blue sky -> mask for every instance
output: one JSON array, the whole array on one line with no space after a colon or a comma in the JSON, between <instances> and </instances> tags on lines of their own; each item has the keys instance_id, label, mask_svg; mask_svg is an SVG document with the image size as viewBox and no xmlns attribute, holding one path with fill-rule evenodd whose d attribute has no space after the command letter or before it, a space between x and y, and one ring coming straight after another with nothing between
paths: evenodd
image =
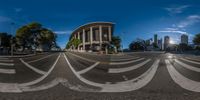
<instances>
[{"instance_id":1,"label":"blue sky","mask_svg":"<svg viewBox=\"0 0 200 100\"><path fill-rule=\"evenodd\" d=\"M188 34L191 42L193 36L197 33L200 33L200 1L196 0L133 0L2 0L0 3L0 32L6 32L10 33L15 34L15 30L21 26L31 22L40 22L43 26L53 30L58 36L57 42L61 47L65 47L65 45L68 40L70 34L74 29L83 24L94 21L108 21L116 23L114 34L122 37L124 47L128 47L129 43L137 38L147 39L152 38L154 34L158 34L159 38L161 38L166 35L169 35L175 43L180 43L180 34ZM10 23L14 22L15 24L12 28Z\"/></svg>"}]
</instances>

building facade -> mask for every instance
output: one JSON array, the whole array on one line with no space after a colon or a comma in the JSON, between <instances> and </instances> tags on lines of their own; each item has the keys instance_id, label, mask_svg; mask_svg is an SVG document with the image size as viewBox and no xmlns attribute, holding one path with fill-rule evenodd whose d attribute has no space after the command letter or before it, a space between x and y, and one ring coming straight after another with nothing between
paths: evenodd
<instances>
[{"instance_id":1,"label":"building facade","mask_svg":"<svg viewBox=\"0 0 200 100\"><path fill-rule=\"evenodd\" d=\"M182 36L181 34L181 43L189 45L188 44L188 35L183 34Z\"/></svg>"},{"instance_id":2,"label":"building facade","mask_svg":"<svg viewBox=\"0 0 200 100\"><path fill-rule=\"evenodd\" d=\"M170 42L170 37L169 36L165 36L164 39L164 51L165 49L166 51L169 46Z\"/></svg>"},{"instance_id":3,"label":"building facade","mask_svg":"<svg viewBox=\"0 0 200 100\"><path fill-rule=\"evenodd\" d=\"M158 35L156 34L154 34L154 42L157 46L158 42Z\"/></svg>"},{"instance_id":4,"label":"building facade","mask_svg":"<svg viewBox=\"0 0 200 100\"><path fill-rule=\"evenodd\" d=\"M108 22L93 22L91 23L90 23L83 25L79 27L73 31L70 37L70 41L73 38L79 39L81 42L81 43L77 48L73 48L79 51L102 51L100 50L104 51L110 43L112 41L112 37L114 28L114 23Z\"/></svg>"}]
</instances>

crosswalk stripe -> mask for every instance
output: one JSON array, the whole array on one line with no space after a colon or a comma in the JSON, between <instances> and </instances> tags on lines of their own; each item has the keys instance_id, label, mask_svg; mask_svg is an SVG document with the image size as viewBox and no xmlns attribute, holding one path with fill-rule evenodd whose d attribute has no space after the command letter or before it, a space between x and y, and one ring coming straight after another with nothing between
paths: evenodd
<instances>
[{"instance_id":1,"label":"crosswalk stripe","mask_svg":"<svg viewBox=\"0 0 200 100\"><path fill-rule=\"evenodd\" d=\"M130 71L138 68L146 64L150 61L152 60L150 59L149 59L145 61L136 65L128 67L122 68L110 68L108 72L109 73L121 73Z\"/></svg>"},{"instance_id":2,"label":"crosswalk stripe","mask_svg":"<svg viewBox=\"0 0 200 100\"><path fill-rule=\"evenodd\" d=\"M12 63L0 63L0 66L14 66L14 64Z\"/></svg>"},{"instance_id":3,"label":"crosswalk stripe","mask_svg":"<svg viewBox=\"0 0 200 100\"><path fill-rule=\"evenodd\" d=\"M0 73L5 74L15 74L16 73L15 69L0 69Z\"/></svg>"},{"instance_id":4,"label":"crosswalk stripe","mask_svg":"<svg viewBox=\"0 0 200 100\"><path fill-rule=\"evenodd\" d=\"M6 58L0 57L0 60L8 60L8 58Z\"/></svg>"},{"instance_id":5,"label":"crosswalk stripe","mask_svg":"<svg viewBox=\"0 0 200 100\"><path fill-rule=\"evenodd\" d=\"M111 61L116 62L118 61L121 61L132 60L140 58L141 57L133 57L135 58L131 57L133 58L111 58L110 62Z\"/></svg>"},{"instance_id":6,"label":"crosswalk stripe","mask_svg":"<svg viewBox=\"0 0 200 100\"><path fill-rule=\"evenodd\" d=\"M200 64L200 62L193 61L182 58L179 59L183 60L194 64Z\"/></svg>"},{"instance_id":7,"label":"crosswalk stripe","mask_svg":"<svg viewBox=\"0 0 200 100\"><path fill-rule=\"evenodd\" d=\"M196 72L200 72L200 68L194 67L190 65L184 63L176 59L175 58L175 62L176 62L185 68Z\"/></svg>"},{"instance_id":8,"label":"crosswalk stripe","mask_svg":"<svg viewBox=\"0 0 200 100\"><path fill-rule=\"evenodd\" d=\"M169 60L165 60L165 62L167 66L168 71L171 77L175 83L176 83L183 88L188 90L196 92L200 92L200 82L197 82L187 78L180 74L174 67L170 62Z\"/></svg>"},{"instance_id":9,"label":"crosswalk stripe","mask_svg":"<svg viewBox=\"0 0 200 100\"><path fill-rule=\"evenodd\" d=\"M13 60L6 60L8 59L1 60L0 58L0 62L13 62Z\"/></svg>"},{"instance_id":10,"label":"crosswalk stripe","mask_svg":"<svg viewBox=\"0 0 200 100\"><path fill-rule=\"evenodd\" d=\"M146 59L144 58L139 58L141 59L131 60L133 61L120 62L112 62L108 64L110 65L117 65L128 64L140 61Z\"/></svg>"},{"instance_id":11,"label":"crosswalk stripe","mask_svg":"<svg viewBox=\"0 0 200 100\"><path fill-rule=\"evenodd\" d=\"M200 62L200 60L198 59L188 57L184 57L187 59L192 60L199 62Z\"/></svg>"}]
</instances>

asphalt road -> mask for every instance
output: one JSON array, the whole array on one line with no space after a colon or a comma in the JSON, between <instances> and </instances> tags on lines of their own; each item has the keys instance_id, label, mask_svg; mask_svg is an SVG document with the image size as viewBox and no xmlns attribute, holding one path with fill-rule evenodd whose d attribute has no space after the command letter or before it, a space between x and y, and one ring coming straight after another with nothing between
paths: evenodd
<instances>
[{"instance_id":1,"label":"asphalt road","mask_svg":"<svg viewBox=\"0 0 200 100\"><path fill-rule=\"evenodd\" d=\"M57 53L48 53L27 57L18 58L0 57L0 100L200 100L200 57L196 56L179 54L174 54L158 52L127 53L115 55L103 55L88 53L61 52Z\"/></svg>"}]
</instances>

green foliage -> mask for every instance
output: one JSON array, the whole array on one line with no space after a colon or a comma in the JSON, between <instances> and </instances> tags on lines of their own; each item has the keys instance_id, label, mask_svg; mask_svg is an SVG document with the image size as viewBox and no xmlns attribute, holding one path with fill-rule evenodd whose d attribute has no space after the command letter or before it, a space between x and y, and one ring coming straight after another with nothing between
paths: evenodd
<instances>
[{"instance_id":1,"label":"green foliage","mask_svg":"<svg viewBox=\"0 0 200 100\"><path fill-rule=\"evenodd\" d=\"M140 39L137 39L137 41L134 41L129 44L129 49L132 50L145 50L145 44L146 44L144 40Z\"/></svg>"},{"instance_id":2,"label":"green foliage","mask_svg":"<svg viewBox=\"0 0 200 100\"><path fill-rule=\"evenodd\" d=\"M10 47L11 43L10 42L12 41L10 41L12 37L12 35L10 35L7 33L0 33L1 45L0 46L5 47Z\"/></svg>"},{"instance_id":3,"label":"green foliage","mask_svg":"<svg viewBox=\"0 0 200 100\"><path fill-rule=\"evenodd\" d=\"M196 34L193 40L194 44L196 45L200 45L200 33L198 34Z\"/></svg>"},{"instance_id":4,"label":"green foliage","mask_svg":"<svg viewBox=\"0 0 200 100\"><path fill-rule=\"evenodd\" d=\"M48 45L49 49L53 44L55 44L56 39L56 35L50 30L45 28L43 28L41 24L36 22L32 22L34 23L31 23L27 25L21 27L17 30L16 34L16 38L17 44L23 46L24 49L26 47L31 48L33 46L38 47L36 46L43 45Z\"/></svg>"},{"instance_id":5,"label":"green foliage","mask_svg":"<svg viewBox=\"0 0 200 100\"><path fill-rule=\"evenodd\" d=\"M67 49L69 49L72 45L75 49L76 48L81 44L81 40L79 39L73 38L67 43L66 48Z\"/></svg>"},{"instance_id":6,"label":"green foliage","mask_svg":"<svg viewBox=\"0 0 200 100\"><path fill-rule=\"evenodd\" d=\"M117 49L118 50L119 49L121 45L120 46L121 42L121 38L118 36L113 36L112 39L111 44L115 46Z\"/></svg>"}]
</instances>

